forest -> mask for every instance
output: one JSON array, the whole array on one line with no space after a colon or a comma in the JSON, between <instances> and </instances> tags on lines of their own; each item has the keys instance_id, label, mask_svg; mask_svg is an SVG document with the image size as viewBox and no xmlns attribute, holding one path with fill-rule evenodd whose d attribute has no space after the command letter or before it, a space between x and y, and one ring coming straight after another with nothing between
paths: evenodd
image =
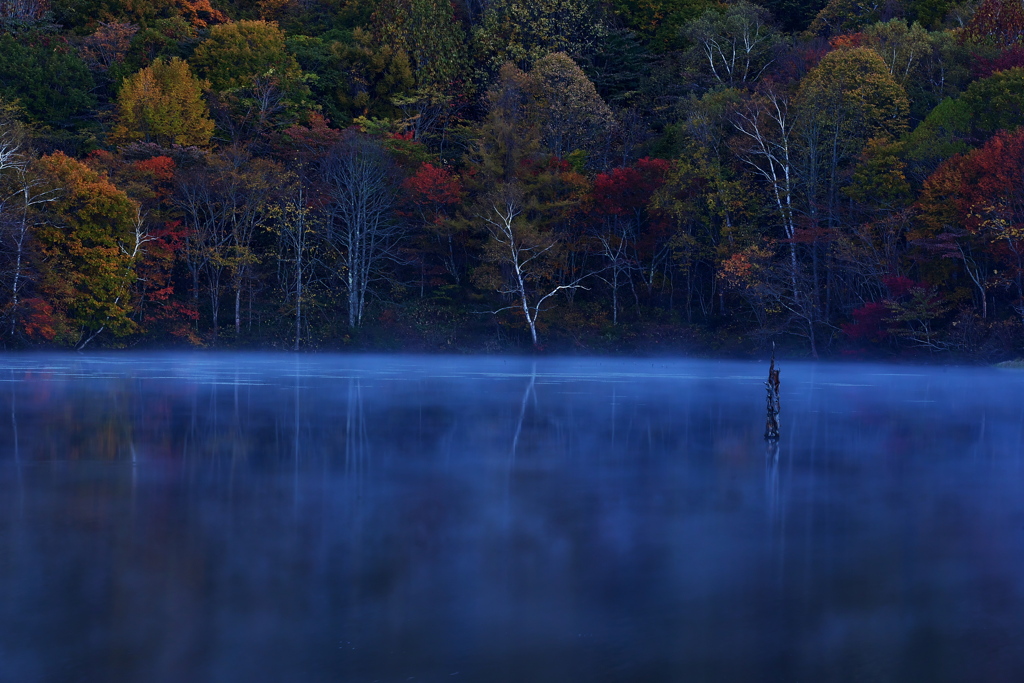
<instances>
[{"instance_id":1,"label":"forest","mask_svg":"<svg viewBox=\"0 0 1024 683\"><path fill-rule=\"evenodd\" d=\"M752 354L776 344L789 355L806 357L1004 360L1024 354L1024 7L1019 0L770 0L763 5L709 0L0 0L0 341L5 349L197 347L495 352Z\"/></svg>"}]
</instances>

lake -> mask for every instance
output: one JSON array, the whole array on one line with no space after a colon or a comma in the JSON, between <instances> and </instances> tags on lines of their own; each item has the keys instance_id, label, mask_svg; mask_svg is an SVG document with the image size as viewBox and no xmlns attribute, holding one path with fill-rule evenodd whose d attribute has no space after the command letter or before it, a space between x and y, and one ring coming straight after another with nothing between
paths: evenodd
<instances>
[{"instance_id":1,"label":"lake","mask_svg":"<svg viewBox=\"0 0 1024 683\"><path fill-rule=\"evenodd\" d=\"M1024 681L1024 372L998 369L781 363L782 439L775 453L764 442L766 362L672 360L122 353L115 355L4 355L0 369L0 682L325 682L877 681Z\"/></svg>"}]
</instances>

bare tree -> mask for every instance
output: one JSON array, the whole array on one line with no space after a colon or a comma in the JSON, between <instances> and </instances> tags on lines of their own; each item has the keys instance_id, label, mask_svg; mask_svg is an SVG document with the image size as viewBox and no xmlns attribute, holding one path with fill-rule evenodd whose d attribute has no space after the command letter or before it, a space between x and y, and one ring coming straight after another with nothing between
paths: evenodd
<instances>
[{"instance_id":1,"label":"bare tree","mask_svg":"<svg viewBox=\"0 0 1024 683\"><path fill-rule=\"evenodd\" d=\"M197 309L199 303L202 278L206 279L207 290L210 301L214 340L219 332L219 306L222 280L225 267L224 254L230 238L228 208L221 200L215 184L215 174L207 167L182 176L178 188L177 204L184 214L185 221L189 228L185 242L185 259L192 281L192 295Z\"/></svg>"},{"instance_id":2,"label":"bare tree","mask_svg":"<svg viewBox=\"0 0 1024 683\"><path fill-rule=\"evenodd\" d=\"M23 22L33 22L41 19L49 8L49 3L44 0L0 0L0 20L13 20Z\"/></svg>"},{"instance_id":3,"label":"bare tree","mask_svg":"<svg viewBox=\"0 0 1024 683\"><path fill-rule=\"evenodd\" d=\"M228 263L234 294L234 320L236 339L241 333L241 311L242 291L252 282L254 266L259 262L253 244L256 231L267 223L277 180L283 173L282 169L266 159L251 158L247 153L236 153L232 155L233 171L227 178L225 198L231 205L231 248Z\"/></svg>"},{"instance_id":4,"label":"bare tree","mask_svg":"<svg viewBox=\"0 0 1024 683\"><path fill-rule=\"evenodd\" d=\"M793 119L790 113L788 98L771 86L749 98L734 116L734 125L744 142L738 149L738 156L756 172L765 182L772 199L786 239L790 241L790 255L794 290L796 286L796 250L792 241L796 235L794 174Z\"/></svg>"},{"instance_id":5,"label":"bare tree","mask_svg":"<svg viewBox=\"0 0 1024 683\"><path fill-rule=\"evenodd\" d=\"M638 234L636 223L629 217L613 215L607 217L600 225L594 235L595 251L606 263L601 279L607 283L612 293L612 323L617 326L621 295L620 290L627 285L633 290L634 300L638 300L633 289L633 273L641 270L639 266L639 259L636 253L636 245Z\"/></svg>"},{"instance_id":6,"label":"bare tree","mask_svg":"<svg viewBox=\"0 0 1024 683\"><path fill-rule=\"evenodd\" d=\"M504 271L492 283L501 294L515 299L517 303L493 312L518 309L522 311L530 330L533 345L538 346L537 321L546 301L560 292L586 288L581 283L589 274L588 272L568 283L559 283L551 277L551 265L560 245L555 234L538 232L523 216L524 203L516 187L506 185L484 202L484 211L479 215L490 237L486 250L488 260Z\"/></svg>"},{"instance_id":7,"label":"bare tree","mask_svg":"<svg viewBox=\"0 0 1024 683\"><path fill-rule=\"evenodd\" d=\"M368 295L373 293L375 284L390 280L386 265L399 260L397 247L405 235L404 226L398 221L394 210L397 202L398 176L393 162L380 145L357 134L348 134L337 143L324 161L321 174L329 195L327 211L327 241L337 256L338 267L347 291L347 310L349 327L355 329L361 325Z\"/></svg>"},{"instance_id":8,"label":"bare tree","mask_svg":"<svg viewBox=\"0 0 1024 683\"><path fill-rule=\"evenodd\" d=\"M267 222L276 178L280 173L279 167L266 160L252 158L244 149L232 148L211 159L205 168L185 175L179 185L177 202L190 228L185 250L186 260L193 282L193 296L198 304L201 277L205 276L210 302L214 338L219 334L220 303L223 279L228 276L233 295L234 325L236 337L241 334L241 311L242 293L252 278L252 270L257 261L252 244L256 229Z\"/></svg>"},{"instance_id":9,"label":"bare tree","mask_svg":"<svg viewBox=\"0 0 1024 683\"><path fill-rule=\"evenodd\" d=\"M303 178L299 178L287 189L285 198L274 209L273 214L279 239L277 264L279 276L285 290L286 298L294 302L295 311L294 332L295 336L293 349L299 351L301 342L304 317L304 305L307 295L306 291L314 273L314 264L312 252L317 235L319 217L310 205L310 193Z\"/></svg>"},{"instance_id":10,"label":"bare tree","mask_svg":"<svg viewBox=\"0 0 1024 683\"><path fill-rule=\"evenodd\" d=\"M31 156L27 151L20 127L13 123L0 123L0 243L9 260L3 271L8 280L5 287L10 296L5 313L9 321L9 334L15 335L23 290L28 281L28 251L33 207L54 200L57 196L57 190L40 190L41 182L31 172L30 164Z\"/></svg>"}]
</instances>

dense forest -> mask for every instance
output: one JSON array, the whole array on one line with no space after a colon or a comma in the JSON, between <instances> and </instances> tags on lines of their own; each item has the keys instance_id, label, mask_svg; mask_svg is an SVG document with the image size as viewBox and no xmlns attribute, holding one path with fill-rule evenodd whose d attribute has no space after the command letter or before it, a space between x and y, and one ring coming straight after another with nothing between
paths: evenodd
<instances>
[{"instance_id":1,"label":"dense forest","mask_svg":"<svg viewBox=\"0 0 1024 683\"><path fill-rule=\"evenodd\" d=\"M706 0L0 0L0 332L3 348L201 347L411 350L747 353L777 342L792 355L1004 359L1024 352L1024 7L1019 0L771 0L764 5Z\"/></svg>"}]
</instances>

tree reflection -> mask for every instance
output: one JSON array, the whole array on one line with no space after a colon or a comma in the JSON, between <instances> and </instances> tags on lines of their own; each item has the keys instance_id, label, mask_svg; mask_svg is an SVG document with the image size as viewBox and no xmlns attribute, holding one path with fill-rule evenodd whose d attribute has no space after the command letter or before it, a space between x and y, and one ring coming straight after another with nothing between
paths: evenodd
<instances>
[{"instance_id":1,"label":"tree reflection","mask_svg":"<svg viewBox=\"0 0 1024 683\"><path fill-rule=\"evenodd\" d=\"M977 371L943 374L963 383L930 393L916 378L865 387L864 371L822 370L815 389L788 399L786 440L762 452L760 375L708 365L663 377L651 362L608 373L608 360L576 374L570 360L462 359L452 362L337 358L237 359L233 356L211 362L84 367L77 361L43 371L10 371L0 468L0 659L12 651L36 669L14 669L16 680L63 680L67 665L105 679L150 680L265 680L444 680L454 671L471 680L604 680L618 671L642 680L755 680L772 670L789 680L824 680L868 651L891 681L915 666L916 619L935 624L927 654L943 665L960 652L964 603L997 627L1019 627L1019 519L1020 403L974 390ZM9 623L25 631L16 649L3 636ZM793 387L813 375L792 365ZM1004 648L1003 663L1020 664L1019 651Z\"/></svg>"},{"instance_id":2,"label":"tree reflection","mask_svg":"<svg viewBox=\"0 0 1024 683\"><path fill-rule=\"evenodd\" d=\"M514 464L527 408L528 400L532 395L536 402L536 397L534 391L536 380L536 362L531 365L531 372L529 380L523 393L520 408L518 419L515 425L515 429L510 452L510 469Z\"/></svg>"},{"instance_id":3,"label":"tree reflection","mask_svg":"<svg viewBox=\"0 0 1024 683\"><path fill-rule=\"evenodd\" d=\"M363 402L363 388L361 382L358 378L348 379L348 387L345 417L345 463L346 473L357 474L364 472L369 456L367 425Z\"/></svg>"},{"instance_id":4,"label":"tree reflection","mask_svg":"<svg viewBox=\"0 0 1024 683\"><path fill-rule=\"evenodd\" d=\"M20 378L16 378L14 369L9 372L10 390L10 414L12 433L12 441L18 490L19 511L23 511L24 507L24 477L21 454L21 450L18 426L17 399L16 386Z\"/></svg>"}]
</instances>

